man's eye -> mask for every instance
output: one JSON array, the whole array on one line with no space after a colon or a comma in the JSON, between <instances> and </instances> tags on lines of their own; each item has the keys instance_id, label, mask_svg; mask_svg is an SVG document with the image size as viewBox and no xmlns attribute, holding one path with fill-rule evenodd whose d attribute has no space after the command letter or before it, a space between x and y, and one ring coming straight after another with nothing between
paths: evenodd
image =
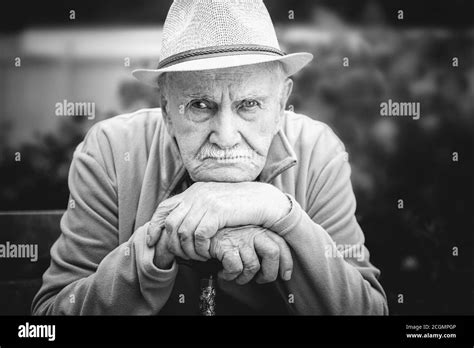
<instances>
[{"instance_id":1,"label":"man's eye","mask_svg":"<svg viewBox=\"0 0 474 348\"><path fill-rule=\"evenodd\" d=\"M208 108L210 108L210 106L208 102L200 100L201 101L195 101L191 102L191 106L196 109L200 110L204 110Z\"/></svg>"},{"instance_id":2,"label":"man's eye","mask_svg":"<svg viewBox=\"0 0 474 348\"><path fill-rule=\"evenodd\" d=\"M259 105L258 101L254 100L244 100L241 105L243 107L247 109L252 109L258 106L260 106Z\"/></svg>"}]
</instances>

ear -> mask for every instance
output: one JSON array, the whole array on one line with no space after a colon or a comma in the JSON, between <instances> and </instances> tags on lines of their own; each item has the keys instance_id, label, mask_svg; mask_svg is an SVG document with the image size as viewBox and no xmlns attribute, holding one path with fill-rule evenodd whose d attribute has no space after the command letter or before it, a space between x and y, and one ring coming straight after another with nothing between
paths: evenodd
<instances>
[{"instance_id":1,"label":"ear","mask_svg":"<svg viewBox=\"0 0 474 348\"><path fill-rule=\"evenodd\" d=\"M165 126L170 136L173 137L174 135L173 127L171 117L169 112L168 103L166 97L162 91L160 91L159 97L162 116L163 120L164 120Z\"/></svg>"},{"instance_id":2,"label":"ear","mask_svg":"<svg viewBox=\"0 0 474 348\"><path fill-rule=\"evenodd\" d=\"M280 110L277 121L277 126L275 132L277 132L280 128L284 115L286 107L287 102L292 91L293 86L293 82L290 78L286 78L283 84L282 88L280 92Z\"/></svg>"},{"instance_id":3,"label":"ear","mask_svg":"<svg viewBox=\"0 0 474 348\"><path fill-rule=\"evenodd\" d=\"M289 98L291 94L293 87L293 83L292 79L288 78L287 77L283 83L280 99L281 112L283 113L286 108L286 105Z\"/></svg>"}]
</instances>

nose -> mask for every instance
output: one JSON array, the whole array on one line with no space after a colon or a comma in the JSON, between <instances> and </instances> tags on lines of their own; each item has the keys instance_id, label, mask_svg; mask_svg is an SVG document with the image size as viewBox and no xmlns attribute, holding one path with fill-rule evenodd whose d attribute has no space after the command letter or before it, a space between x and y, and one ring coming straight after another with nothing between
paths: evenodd
<instances>
[{"instance_id":1,"label":"nose","mask_svg":"<svg viewBox=\"0 0 474 348\"><path fill-rule=\"evenodd\" d=\"M230 109L231 108L220 109L213 119L211 127L212 127L211 131L210 142L218 146L223 149L231 148L238 144L241 140L241 136L238 130L238 117L235 117Z\"/></svg>"}]
</instances>

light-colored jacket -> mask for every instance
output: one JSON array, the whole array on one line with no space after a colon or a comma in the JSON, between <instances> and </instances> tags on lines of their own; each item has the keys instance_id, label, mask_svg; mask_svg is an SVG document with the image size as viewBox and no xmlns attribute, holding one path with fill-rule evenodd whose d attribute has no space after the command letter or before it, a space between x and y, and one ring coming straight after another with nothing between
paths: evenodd
<instances>
[{"instance_id":1,"label":"light-colored jacket","mask_svg":"<svg viewBox=\"0 0 474 348\"><path fill-rule=\"evenodd\" d=\"M192 267L174 263L170 270L159 270L153 263L154 248L146 246L145 233L150 219L159 203L182 188L185 170L175 143L166 132L160 109L143 109L131 114L117 116L95 124L75 151L69 174L70 202L61 222L61 235L51 249L51 263L43 278L43 283L32 304L33 314L65 314L69 315L94 314L119 315L194 314L198 313L199 279ZM244 286L218 279L218 296L232 305L221 308L221 314L388 314L386 296L378 280L380 272L369 261L369 253L364 244L364 235L355 218L356 203L350 180L350 167L344 145L327 125L302 115L286 111L282 127L272 142L266 164L258 180L272 184L293 198L293 207L288 216L277 223L292 251L294 268L291 280L286 282L279 279L272 283L260 285L253 282Z\"/></svg>"}]
</instances>

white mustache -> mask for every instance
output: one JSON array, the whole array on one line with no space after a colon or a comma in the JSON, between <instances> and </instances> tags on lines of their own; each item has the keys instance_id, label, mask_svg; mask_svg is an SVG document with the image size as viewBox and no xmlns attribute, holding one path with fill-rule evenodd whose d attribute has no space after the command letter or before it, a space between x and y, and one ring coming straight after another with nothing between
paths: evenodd
<instances>
[{"instance_id":1,"label":"white mustache","mask_svg":"<svg viewBox=\"0 0 474 348\"><path fill-rule=\"evenodd\" d=\"M208 143L202 147L197 157L199 160L210 159L222 160L240 158L252 158L256 156L257 152L247 146L242 146L238 145L232 148L228 149L222 149L214 145Z\"/></svg>"}]
</instances>

